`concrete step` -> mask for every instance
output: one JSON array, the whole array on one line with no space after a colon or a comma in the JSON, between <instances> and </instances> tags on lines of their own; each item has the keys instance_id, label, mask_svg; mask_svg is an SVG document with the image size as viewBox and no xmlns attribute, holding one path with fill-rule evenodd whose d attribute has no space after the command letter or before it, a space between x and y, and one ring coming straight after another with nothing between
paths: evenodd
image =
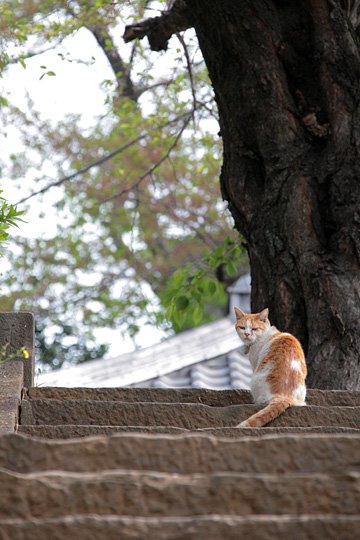
<instances>
[{"instance_id":1,"label":"concrete step","mask_svg":"<svg viewBox=\"0 0 360 540\"><path fill-rule=\"evenodd\" d=\"M255 540L288 540L292 538L299 540L354 540L358 538L360 527L360 516L336 515L322 515L280 516L276 515L256 516L225 516L213 515L182 517L145 517L82 515L74 515L57 518L40 518L29 520L14 518L0 521L0 540L61 540L65 539L76 540L144 540L217 540L221 538L228 540L250 539Z\"/></svg>"},{"instance_id":2,"label":"concrete step","mask_svg":"<svg viewBox=\"0 0 360 540\"><path fill-rule=\"evenodd\" d=\"M233 439L238 439L244 437L256 437L263 436L265 433L270 435L279 434L292 434L325 433L360 434L360 429L344 427L329 427L323 426L307 427L303 428L299 427L276 427L256 428L252 429L246 428L207 428L190 430L183 428L168 426L158 427L160 426L109 426L87 425L71 425L22 425L18 426L18 432L35 437L50 439L67 439L99 435L112 435L118 433L170 434L195 433L207 435L213 435L217 437L227 437Z\"/></svg>"},{"instance_id":3,"label":"concrete step","mask_svg":"<svg viewBox=\"0 0 360 540\"><path fill-rule=\"evenodd\" d=\"M80 514L143 516L190 516L216 513L229 515L276 514L280 515L287 514L300 515L333 514L357 515L360 507L360 472L337 475L324 473L266 474L223 472L208 474L197 473L192 475L136 471L107 471L92 473L80 473L57 471L24 474L0 470L1 499L0 519L21 518L49 518Z\"/></svg>"},{"instance_id":4,"label":"concrete step","mask_svg":"<svg viewBox=\"0 0 360 540\"><path fill-rule=\"evenodd\" d=\"M177 403L196 403L205 404L211 406L224 406L236 404L251 404L253 401L250 392L246 390L223 390L219 391L204 389L180 389L126 388L122 387L118 388L75 388L53 387L36 387L26 390L26 399L57 399L66 400L71 399L109 401L138 402Z\"/></svg>"},{"instance_id":5,"label":"concrete step","mask_svg":"<svg viewBox=\"0 0 360 540\"><path fill-rule=\"evenodd\" d=\"M360 471L359 451L360 445L360 435L318 435L314 434L274 435L265 435L257 438L229 439L197 434L179 435L150 435L125 433L112 437L100 436L82 440L58 441L50 441L34 439L16 434L11 434L0 437L0 468L23 473L41 471L58 470L80 472L91 472L115 469L153 471L179 473L212 473L218 471L265 473L333 472L338 473L355 470Z\"/></svg>"},{"instance_id":6,"label":"concrete step","mask_svg":"<svg viewBox=\"0 0 360 540\"><path fill-rule=\"evenodd\" d=\"M225 390L221 391L204 389L162 389L140 388L74 388L52 387L36 387L26 390L27 399L37 399L76 400L80 399L108 401L141 402L176 403L198 403L213 406L224 406L240 404L249 404L253 403L250 392L246 390ZM330 391L307 389L307 401L309 405L332 406L360 406L360 392L350 392L338 390Z\"/></svg>"},{"instance_id":7,"label":"concrete step","mask_svg":"<svg viewBox=\"0 0 360 540\"><path fill-rule=\"evenodd\" d=\"M190 403L131 403L111 401L81 400L53 400L33 399L22 401L21 408L20 423L31 425L61 425L65 424L82 425L165 426L171 426L189 429L198 429L210 427L233 427L261 408L254 405L235 405L219 407ZM360 407L336 407L308 406L306 407L293 407L274 420L271 425L276 427L343 426L360 429Z\"/></svg>"}]
</instances>

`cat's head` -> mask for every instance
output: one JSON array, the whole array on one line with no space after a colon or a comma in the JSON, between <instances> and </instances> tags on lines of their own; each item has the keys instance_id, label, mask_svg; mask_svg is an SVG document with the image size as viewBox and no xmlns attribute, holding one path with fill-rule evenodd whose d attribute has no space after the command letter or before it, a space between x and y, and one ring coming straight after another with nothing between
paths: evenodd
<instances>
[{"instance_id":1,"label":"cat's head","mask_svg":"<svg viewBox=\"0 0 360 540\"><path fill-rule=\"evenodd\" d=\"M236 320L235 328L241 340L247 345L251 345L270 327L270 323L268 317L268 310L267 308L263 310L259 313L253 314L247 314L241 311L239 308L235 307L234 310L235 310Z\"/></svg>"}]
</instances>

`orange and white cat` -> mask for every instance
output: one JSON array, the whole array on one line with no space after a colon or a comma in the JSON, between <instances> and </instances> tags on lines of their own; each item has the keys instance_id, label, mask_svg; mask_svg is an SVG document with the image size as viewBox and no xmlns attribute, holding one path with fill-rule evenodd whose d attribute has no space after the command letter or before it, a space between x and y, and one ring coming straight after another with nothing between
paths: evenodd
<instances>
[{"instance_id":1,"label":"orange and white cat","mask_svg":"<svg viewBox=\"0 0 360 540\"><path fill-rule=\"evenodd\" d=\"M289 407L305 405L306 390L305 381L307 371L304 353L300 343L292 334L278 331L269 321L267 309L255 314L245 314L240 309L235 307L236 321L235 328L246 349L253 370L253 374L250 388L255 404L267 404L264 408L244 421L240 423L238 427L259 427L268 423L277 417Z\"/></svg>"}]
</instances>

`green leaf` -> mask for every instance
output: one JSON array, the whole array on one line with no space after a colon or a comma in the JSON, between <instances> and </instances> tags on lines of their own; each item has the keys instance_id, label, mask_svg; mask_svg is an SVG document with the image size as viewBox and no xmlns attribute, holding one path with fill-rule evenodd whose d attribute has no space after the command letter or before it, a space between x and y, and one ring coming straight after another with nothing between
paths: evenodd
<instances>
[{"instance_id":1,"label":"green leaf","mask_svg":"<svg viewBox=\"0 0 360 540\"><path fill-rule=\"evenodd\" d=\"M238 268L236 264L232 261L230 261L232 260L228 261L225 267L225 269L226 273L230 276L236 276L238 272Z\"/></svg>"},{"instance_id":2,"label":"green leaf","mask_svg":"<svg viewBox=\"0 0 360 540\"><path fill-rule=\"evenodd\" d=\"M196 325L197 325L202 321L203 317L203 312L199 305L197 305L194 309L192 313L192 317L195 324Z\"/></svg>"},{"instance_id":3,"label":"green leaf","mask_svg":"<svg viewBox=\"0 0 360 540\"><path fill-rule=\"evenodd\" d=\"M56 73L53 71L47 71L47 72L42 74L39 79L40 80L41 80L46 76L56 76Z\"/></svg>"},{"instance_id":4,"label":"green leaf","mask_svg":"<svg viewBox=\"0 0 360 540\"><path fill-rule=\"evenodd\" d=\"M173 318L174 311L175 307L174 303L172 302L169 306L166 311L166 318L170 320Z\"/></svg>"},{"instance_id":5,"label":"green leaf","mask_svg":"<svg viewBox=\"0 0 360 540\"><path fill-rule=\"evenodd\" d=\"M183 311L184 310L189 306L189 299L185 296L181 296L176 299L176 306L177 310Z\"/></svg>"},{"instance_id":6,"label":"green leaf","mask_svg":"<svg viewBox=\"0 0 360 540\"><path fill-rule=\"evenodd\" d=\"M9 105L9 103L7 99L5 97L1 96L0 97L0 106L4 107Z\"/></svg>"},{"instance_id":7,"label":"green leaf","mask_svg":"<svg viewBox=\"0 0 360 540\"><path fill-rule=\"evenodd\" d=\"M217 283L212 279L208 279L206 282L207 290L210 296L214 295L217 292L218 288Z\"/></svg>"}]
</instances>

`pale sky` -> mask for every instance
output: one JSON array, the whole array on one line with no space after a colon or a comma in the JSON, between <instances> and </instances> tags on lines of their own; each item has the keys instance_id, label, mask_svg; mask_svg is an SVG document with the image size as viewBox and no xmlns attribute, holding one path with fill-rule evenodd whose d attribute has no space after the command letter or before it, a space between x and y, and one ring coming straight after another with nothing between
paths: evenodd
<instances>
[{"instance_id":1,"label":"pale sky","mask_svg":"<svg viewBox=\"0 0 360 540\"><path fill-rule=\"evenodd\" d=\"M20 64L10 66L0 82L0 93L14 104L24 108L26 91L33 101L35 109L40 111L43 118L55 122L60 120L64 115L73 113L81 114L81 125L85 128L91 126L94 118L106 111L104 104L105 94L100 87L102 80L113 79L113 74L103 54L97 45L92 35L86 29L81 29L73 36L66 38L58 49L49 51L26 60L26 70ZM61 194L60 188L53 188L42 197L31 199L24 218L31 226L21 226L19 231L12 230L10 235L36 236L53 235L56 229L56 222L50 217L53 213L49 209L52 203L56 202ZM31 180L35 177L40 178L47 175L51 176L53 170L32 171L19 190L13 185L10 178L3 180L2 188L5 196L11 203L15 203L20 199L46 185L49 181L59 179L55 176L35 185ZM125 338L117 331L104 329L95 332L99 340L112 343L109 352L109 356L117 355L134 349L133 340ZM6 137L0 133L0 144L4 161L12 153L17 153L23 149L15 127L9 126L6 131ZM136 345L143 347L155 343L165 336L164 332L152 327L144 326L136 339ZM157 66L166 71L171 55L157 54ZM87 64L62 60L58 53L86 62ZM48 70L55 72L56 76L41 76ZM42 220L38 217L42 212L49 214L49 218ZM119 41L123 31L120 27L115 38ZM6 256L2 261L2 266L6 268ZM126 45L120 44L123 51Z\"/></svg>"}]
</instances>

